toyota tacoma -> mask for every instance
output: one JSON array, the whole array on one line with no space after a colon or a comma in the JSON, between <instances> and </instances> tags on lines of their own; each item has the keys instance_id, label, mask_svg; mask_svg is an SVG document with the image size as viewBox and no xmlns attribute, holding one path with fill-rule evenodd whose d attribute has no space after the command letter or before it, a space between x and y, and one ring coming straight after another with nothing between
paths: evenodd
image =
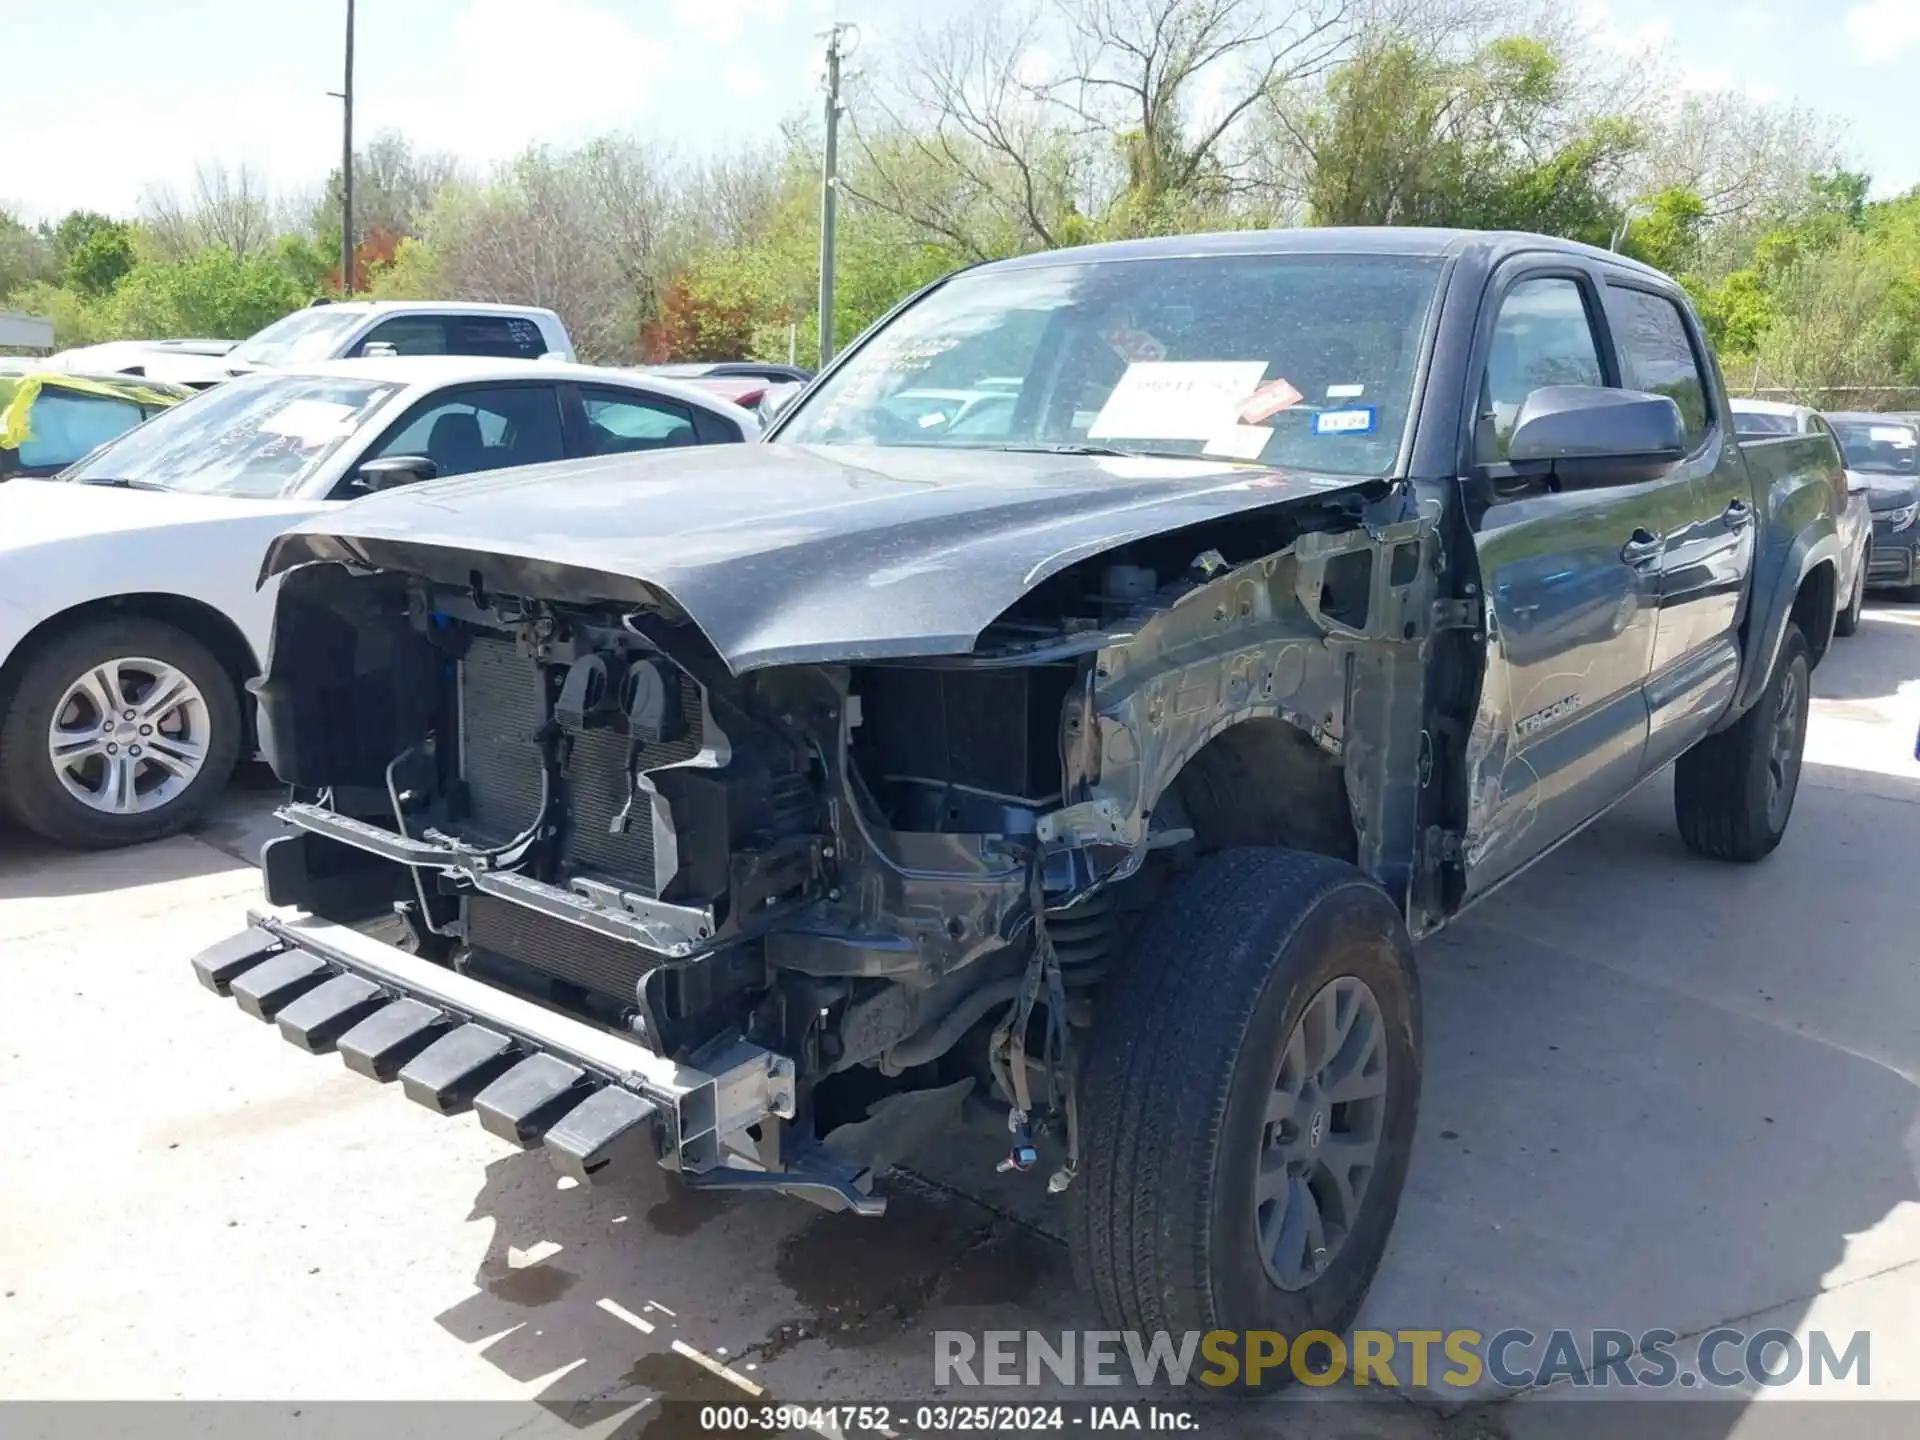
<instances>
[{"instance_id":1,"label":"toyota tacoma","mask_svg":"<svg viewBox=\"0 0 1920 1440\"><path fill-rule=\"evenodd\" d=\"M1061 1197L1079 1273L1111 1323L1138 1330L1342 1329L1379 1264L1403 1185L1422 1080L1414 945L1671 764L1679 835L1702 856L1757 862L1780 843L1796 796L1812 671L1831 642L1842 556L1833 510L1840 457L1825 436L1743 451L1719 372L1681 289L1623 257L1530 234L1331 229L1148 240L1028 256L961 271L906 301L809 385L762 443L499 472L390 490L304 523L272 544L263 574L282 578L268 668L256 687L263 747L292 791L248 928L195 958L200 982L296 1043L532 1150L583 1182L656 1162L693 1187L776 1191L867 1214L883 1208L885 1168L953 1125L984 1121L1005 1137L1001 1164ZM1007 404L929 406L913 396L1003 394Z\"/></svg>"}]
</instances>

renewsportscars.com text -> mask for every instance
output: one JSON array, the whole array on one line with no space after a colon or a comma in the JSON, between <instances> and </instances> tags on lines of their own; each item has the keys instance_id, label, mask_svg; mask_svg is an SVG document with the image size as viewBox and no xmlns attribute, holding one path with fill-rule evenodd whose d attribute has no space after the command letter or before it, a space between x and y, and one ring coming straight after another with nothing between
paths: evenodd
<instances>
[{"instance_id":1,"label":"renewsportscars.com text","mask_svg":"<svg viewBox=\"0 0 1920 1440\"><path fill-rule=\"evenodd\" d=\"M1489 1379L1503 1388L1522 1389L1561 1383L1584 1387L1679 1388L1849 1384L1864 1387L1871 1381L1870 1331L1833 1336L1816 1329L1804 1340L1787 1330L1722 1327L1702 1335L1696 1353L1681 1356L1681 1337L1671 1330L1502 1330L1489 1336L1474 1330L1359 1330L1349 1340L1322 1330L1291 1337L1272 1331L1229 1332L1035 1331L934 1332L935 1386L1169 1386L1256 1387L1290 1377L1301 1385L1472 1388Z\"/></svg>"}]
</instances>

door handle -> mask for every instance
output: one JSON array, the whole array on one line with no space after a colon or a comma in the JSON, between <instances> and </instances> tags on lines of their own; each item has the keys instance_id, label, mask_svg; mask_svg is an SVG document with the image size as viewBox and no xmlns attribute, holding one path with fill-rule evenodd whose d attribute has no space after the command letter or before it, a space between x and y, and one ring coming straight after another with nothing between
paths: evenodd
<instances>
[{"instance_id":1,"label":"door handle","mask_svg":"<svg viewBox=\"0 0 1920 1440\"><path fill-rule=\"evenodd\" d=\"M1723 519L1730 530L1739 531L1752 523L1754 516L1753 508L1745 501L1737 499L1730 502L1723 511Z\"/></svg>"},{"instance_id":2,"label":"door handle","mask_svg":"<svg viewBox=\"0 0 1920 1440\"><path fill-rule=\"evenodd\" d=\"M1658 559L1662 552L1664 541L1662 537L1653 535L1644 529L1637 529L1621 549L1621 560L1631 566L1640 567Z\"/></svg>"}]
</instances>

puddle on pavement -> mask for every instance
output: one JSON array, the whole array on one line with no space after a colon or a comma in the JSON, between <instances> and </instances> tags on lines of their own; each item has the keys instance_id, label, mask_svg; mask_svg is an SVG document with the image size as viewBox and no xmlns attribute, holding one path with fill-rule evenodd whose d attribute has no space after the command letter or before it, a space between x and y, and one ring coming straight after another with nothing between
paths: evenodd
<instances>
[{"instance_id":1,"label":"puddle on pavement","mask_svg":"<svg viewBox=\"0 0 1920 1440\"><path fill-rule=\"evenodd\" d=\"M696 1190L683 1185L670 1185L665 1198L647 1209L645 1219L649 1227L662 1236L681 1237L691 1235L722 1214L727 1207L727 1197L713 1191Z\"/></svg>"},{"instance_id":2,"label":"puddle on pavement","mask_svg":"<svg viewBox=\"0 0 1920 1440\"><path fill-rule=\"evenodd\" d=\"M984 1209L933 1190L894 1183L889 1190L889 1207L882 1217L862 1217L849 1212L822 1215L781 1241L775 1273L808 1313L807 1318L780 1326L760 1356L763 1362L806 1339L819 1338L830 1344L856 1346L896 1335L902 1324L935 1304L1006 1306L1018 1304L1048 1275L1065 1262L1061 1252L1043 1238Z\"/></svg>"},{"instance_id":3,"label":"puddle on pavement","mask_svg":"<svg viewBox=\"0 0 1920 1440\"><path fill-rule=\"evenodd\" d=\"M490 1260L483 1263L477 1278L482 1287L492 1296L510 1305L532 1308L548 1305L558 1300L574 1287L578 1278L572 1271L544 1262L522 1267L510 1267L505 1260Z\"/></svg>"}]
</instances>

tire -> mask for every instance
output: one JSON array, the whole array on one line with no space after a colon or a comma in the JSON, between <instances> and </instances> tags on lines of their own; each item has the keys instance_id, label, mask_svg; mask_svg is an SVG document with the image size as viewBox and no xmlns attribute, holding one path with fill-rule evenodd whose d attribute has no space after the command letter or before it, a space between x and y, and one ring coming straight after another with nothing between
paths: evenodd
<instances>
[{"instance_id":1,"label":"tire","mask_svg":"<svg viewBox=\"0 0 1920 1440\"><path fill-rule=\"evenodd\" d=\"M1729 729L1707 737L1679 757L1675 767L1675 814L1681 838L1690 849L1709 858L1750 863L1769 855L1783 838L1798 789L1811 695L1808 643L1796 625L1789 624L1765 690L1755 704Z\"/></svg>"},{"instance_id":2,"label":"tire","mask_svg":"<svg viewBox=\"0 0 1920 1440\"><path fill-rule=\"evenodd\" d=\"M242 725L236 686L226 669L201 641L166 623L143 618L109 618L83 624L46 642L25 662L0 725L0 795L15 821L52 842L82 848L105 848L147 841L176 833L199 817L225 787L239 755ZM135 709L133 720L107 714L103 675L110 677L121 702ZM52 751L56 718L76 759L57 766ZM81 798L78 790L95 791L94 803ZM130 777L131 791L119 784L117 777ZM142 713L149 702L161 707L151 714ZM178 698L170 707L163 691Z\"/></svg>"},{"instance_id":3,"label":"tire","mask_svg":"<svg viewBox=\"0 0 1920 1440\"><path fill-rule=\"evenodd\" d=\"M1395 1217L1413 1136L1421 1079L1419 996L1411 946L1402 918L1384 891L1347 863L1304 852L1252 847L1216 853L1149 915L1111 989L1101 997L1080 1085L1081 1167L1069 1197L1069 1236L1077 1275L1111 1327L1144 1331L1273 1330L1292 1337L1317 1328L1341 1334L1351 1324L1374 1276ZM1317 1274L1297 1288L1282 1288L1263 1256L1260 1225L1274 1216L1254 1198L1265 1142L1286 1128L1268 1123L1268 1105L1290 1059L1284 1049L1311 1003L1338 992L1359 980L1376 1003L1377 1053L1385 1058L1384 1095L1361 1103L1367 1125L1356 1123L1355 1106L1315 1103L1313 1131L1329 1139L1373 1126L1379 1143L1353 1219ZM1283 1374L1268 1372L1258 1389L1282 1382Z\"/></svg>"},{"instance_id":4,"label":"tire","mask_svg":"<svg viewBox=\"0 0 1920 1440\"><path fill-rule=\"evenodd\" d=\"M1868 552L1863 551L1859 558L1853 589L1848 606L1837 614L1834 629L1835 636L1843 638L1853 636L1858 630L1864 603L1869 559Z\"/></svg>"}]
</instances>

